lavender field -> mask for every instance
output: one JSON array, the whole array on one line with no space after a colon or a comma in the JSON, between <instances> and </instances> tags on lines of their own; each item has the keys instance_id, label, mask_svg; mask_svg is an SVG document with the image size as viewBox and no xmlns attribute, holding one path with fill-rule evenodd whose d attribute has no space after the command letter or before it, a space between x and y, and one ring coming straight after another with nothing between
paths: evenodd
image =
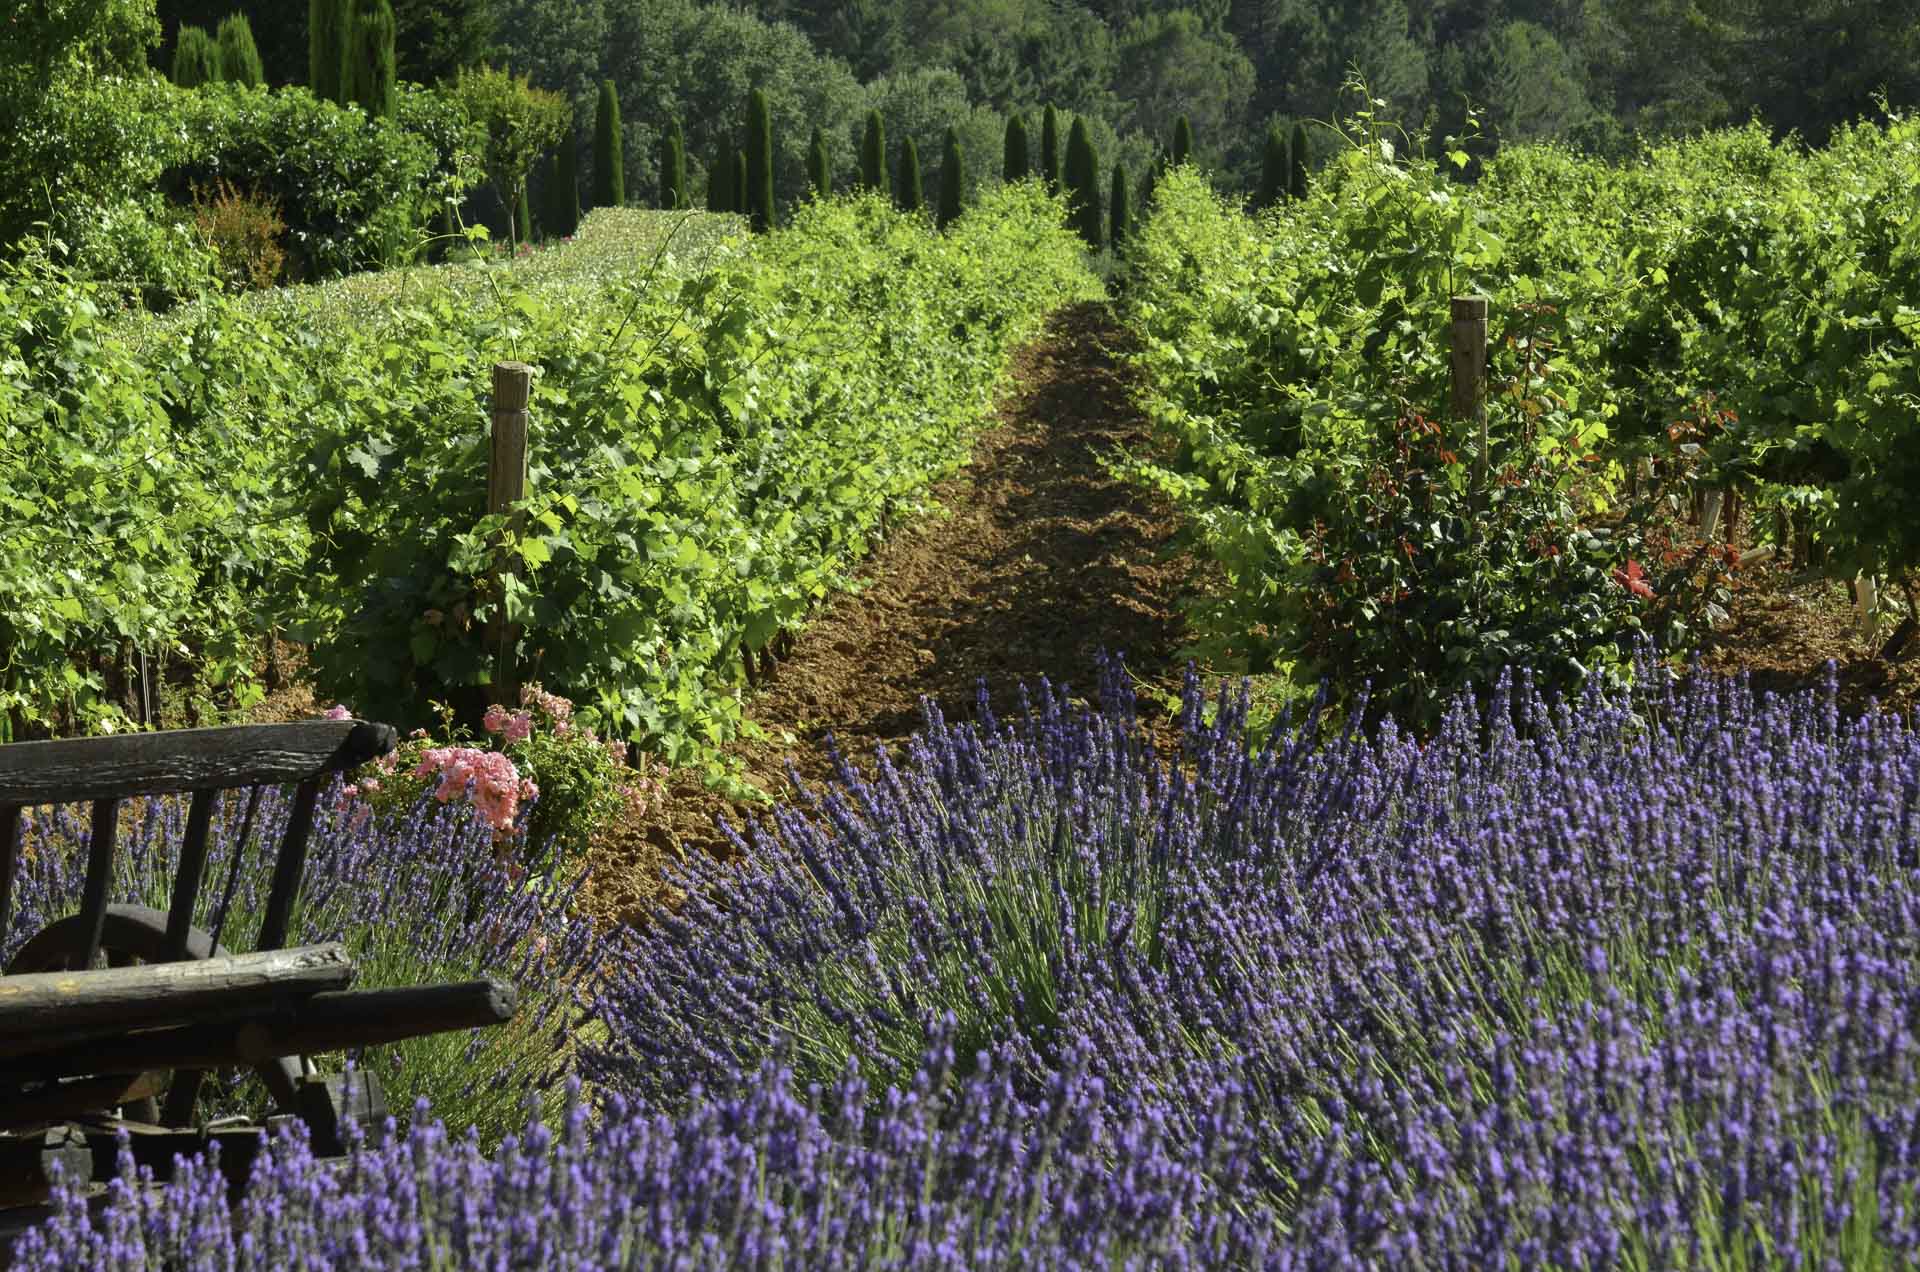
<instances>
[{"instance_id":1,"label":"lavender field","mask_svg":"<svg viewBox=\"0 0 1920 1272\"><path fill-rule=\"evenodd\" d=\"M502 969L523 987L527 1025L502 1039L442 1041L450 1054L390 1064L389 1091L434 1099L341 1169L320 1168L293 1138L278 1143L232 1211L214 1173L190 1167L162 1190L119 1189L98 1212L74 1198L15 1250L23 1268L984 1266L1745 1268L1911 1266L1920 1251L1920 887L1920 736L1899 716L1842 717L1831 691L1780 699L1704 676L1676 689L1648 662L1631 694L1548 701L1517 671L1480 700L1458 700L1430 739L1308 715L1248 745L1244 703L1189 688L1181 754L1157 754L1135 722L1123 669L1103 668L1096 712L1043 685L1017 717L954 727L934 713L910 750L779 810L735 864L690 864L685 907L638 930L598 933L567 913L566 884L519 877L437 804L389 826L339 815L317 835L307 929L382 952L397 974L448 958ZM56 867L78 826L41 826L30 899L49 907L78 882ZM154 815L135 860L163 861L178 828ZM382 882L330 893L329 872Z\"/></svg>"}]
</instances>

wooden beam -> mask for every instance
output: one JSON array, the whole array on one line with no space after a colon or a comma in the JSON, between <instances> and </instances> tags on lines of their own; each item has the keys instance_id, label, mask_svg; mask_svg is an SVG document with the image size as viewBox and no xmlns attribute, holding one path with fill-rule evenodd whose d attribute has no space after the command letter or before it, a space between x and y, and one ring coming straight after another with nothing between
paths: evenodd
<instances>
[{"instance_id":1,"label":"wooden beam","mask_svg":"<svg viewBox=\"0 0 1920 1272\"><path fill-rule=\"evenodd\" d=\"M168 1075L161 1071L134 1074L84 1078L59 1084L50 1089L0 1096L0 1130L11 1130L60 1122L157 1096L165 1088Z\"/></svg>"},{"instance_id":2,"label":"wooden beam","mask_svg":"<svg viewBox=\"0 0 1920 1272\"><path fill-rule=\"evenodd\" d=\"M165 942L161 961L178 961L187 958L194 909L202 882L209 850L211 822L218 791L205 788L194 793L190 808L168 914Z\"/></svg>"},{"instance_id":3,"label":"wooden beam","mask_svg":"<svg viewBox=\"0 0 1920 1272\"><path fill-rule=\"evenodd\" d=\"M0 745L0 803L34 806L228 787L291 783L346 770L391 751L399 741L391 726L356 720L317 720L280 724L246 725Z\"/></svg>"},{"instance_id":4,"label":"wooden beam","mask_svg":"<svg viewBox=\"0 0 1920 1272\"><path fill-rule=\"evenodd\" d=\"M274 872L255 948L261 950L278 949L284 945L290 926L293 910L303 879L307 850L320 788L320 779L310 778L298 786L276 859Z\"/></svg>"},{"instance_id":5,"label":"wooden beam","mask_svg":"<svg viewBox=\"0 0 1920 1272\"><path fill-rule=\"evenodd\" d=\"M199 1024L121 1034L54 1051L16 1057L4 1066L13 1072L45 1078L158 1070L207 1069L261 1064L279 1057L314 1054L389 1043L417 1036L500 1024L510 1020L517 1006L517 992L511 985L491 978L448 985L320 993L286 1005L280 1010L239 1024Z\"/></svg>"},{"instance_id":6,"label":"wooden beam","mask_svg":"<svg viewBox=\"0 0 1920 1272\"><path fill-rule=\"evenodd\" d=\"M82 890L79 926L68 966L80 969L90 969L100 951L117 838L119 800L110 798L95 800L92 806L88 863Z\"/></svg>"},{"instance_id":7,"label":"wooden beam","mask_svg":"<svg viewBox=\"0 0 1920 1272\"><path fill-rule=\"evenodd\" d=\"M0 976L0 1058L61 1049L84 1038L110 1036L146 1028L239 1019L292 996L342 990L352 983L354 969L343 944L332 943L281 950L86 971L61 971Z\"/></svg>"}]
</instances>

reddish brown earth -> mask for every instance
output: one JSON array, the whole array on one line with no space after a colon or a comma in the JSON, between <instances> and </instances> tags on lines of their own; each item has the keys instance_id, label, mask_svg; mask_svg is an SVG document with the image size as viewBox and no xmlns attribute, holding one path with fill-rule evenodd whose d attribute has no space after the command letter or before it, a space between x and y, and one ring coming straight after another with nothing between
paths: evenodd
<instances>
[{"instance_id":1,"label":"reddish brown earth","mask_svg":"<svg viewBox=\"0 0 1920 1272\"><path fill-rule=\"evenodd\" d=\"M1106 306L1088 303L1064 308L1016 358L1011 389L975 445L971 464L934 488L935 512L893 530L862 565L857 588L824 604L747 699L747 714L761 736L731 745L748 782L777 797L790 790L783 772L789 759L810 784L832 771L824 744L830 735L848 756L862 760L879 744L896 745L921 727L923 698L935 702L950 721L971 720L983 678L996 711L1011 704L1018 685L1042 678L1090 694L1098 651L1122 651L1133 674L1163 687L1178 687L1182 633L1178 607L1191 567L1170 551L1178 516L1162 499L1109 477L1099 461L1120 447L1142 452L1151 445L1150 427L1130 399L1125 335ZM596 869L608 908L629 913L657 890L662 863L676 852L728 851L716 816L742 826L754 807L714 794L689 772L675 779L663 821L626 832ZM1156 716L1159 704L1142 698L1142 715Z\"/></svg>"}]
</instances>

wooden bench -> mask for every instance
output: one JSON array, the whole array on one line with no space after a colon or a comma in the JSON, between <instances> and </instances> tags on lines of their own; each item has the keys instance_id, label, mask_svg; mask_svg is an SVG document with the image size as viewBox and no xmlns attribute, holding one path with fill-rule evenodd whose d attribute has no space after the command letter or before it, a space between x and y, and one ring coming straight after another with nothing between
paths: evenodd
<instances>
[{"instance_id":1,"label":"wooden bench","mask_svg":"<svg viewBox=\"0 0 1920 1272\"><path fill-rule=\"evenodd\" d=\"M117 1171L118 1132L128 1133L136 1162L166 1177L176 1153L191 1154L217 1141L229 1180L243 1181L266 1130L288 1116L305 1120L318 1155L343 1154L349 1117L377 1140L387 1111L373 1074L316 1074L306 1056L507 1021L517 1005L512 987L495 980L377 990L349 990L354 968L340 944L286 947L320 795L333 778L395 749L393 728L356 719L297 722L0 745L0 922L9 922L27 808L90 802L91 836L79 908L28 937L0 976L0 1206L43 1202L56 1161L69 1179L102 1182ZM219 798L224 791L248 791L236 852L245 851L262 786L295 784L289 817L278 845L261 925L250 952L231 952L193 924ZM176 794L191 797L168 910L109 902L122 802L132 798ZM248 1067L263 1081L276 1112L263 1125L197 1124L198 1093L209 1070Z\"/></svg>"}]
</instances>

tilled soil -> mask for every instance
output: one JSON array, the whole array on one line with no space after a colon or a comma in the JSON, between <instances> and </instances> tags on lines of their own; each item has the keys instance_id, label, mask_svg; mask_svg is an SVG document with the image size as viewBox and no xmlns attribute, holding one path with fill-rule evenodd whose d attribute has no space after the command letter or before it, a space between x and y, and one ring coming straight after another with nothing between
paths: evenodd
<instances>
[{"instance_id":1,"label":"tilled soil","mask_svg":"<svg viewBox=\"0 0 1920 1272\"><path fill-rule=\"evenodd\" d=\"M797 634L785 657L765 671L745 708L762 737L732 744L747 781L776 797L786 793L789 760L810 785L831 774L827 738L856 761L904 740L922 725L922 700L933 701L950 721L972 720L983 679L996 712L1011 703L1019 685L1043 678L1090 696L1097 652L1122 652L1133 675L1165 688L1178 687L1182 638L1179 604L1194 565L1170 551L1179 517L1162 499L1107 475L1100 458L1122 448L1138 453L1152 447L1151 429L1130 398L1125 333L1104 305L1086 302L1057 312L1039 338L1017 355L1011 390L965 469L933 488L936 512L894 530L864 563L856 589L831 599ZM755 810L714 793L689 774L676 778L661 821L622 834L595 866L602 907L630 915L662 892L661 867L674 853L730 851L716 818L742 826ZM1152 719L1160 705L1143 696L1142 715Z\"/></svg>"}]
</instances>

